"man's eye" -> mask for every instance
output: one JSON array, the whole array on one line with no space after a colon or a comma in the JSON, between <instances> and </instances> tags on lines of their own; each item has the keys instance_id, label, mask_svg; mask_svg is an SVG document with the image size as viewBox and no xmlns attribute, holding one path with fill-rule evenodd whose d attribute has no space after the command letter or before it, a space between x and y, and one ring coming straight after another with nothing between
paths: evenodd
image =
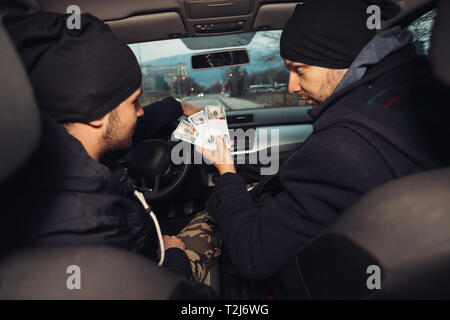
<instances>
[{"instance_id":1,"label":"man's eye","mask_svg":"<svg viewBox=\"0 0 450 320\"><path fill-rule=\"evenodd\" d=\"M142 104L142 100L143 102L142 96L139 96L133 103L136 109L138 109Z\"/></svg>"},{"instance_id":2,"label":"man's eye","mask_svg":"<svg viewBox=\"0 0 450 320\"><path fill-rule=\"evenodd\" d=\"M303 67L297 67L296 70L297 74L300 76L304 75L303 74Z\"/></svg>"}]
</instances>

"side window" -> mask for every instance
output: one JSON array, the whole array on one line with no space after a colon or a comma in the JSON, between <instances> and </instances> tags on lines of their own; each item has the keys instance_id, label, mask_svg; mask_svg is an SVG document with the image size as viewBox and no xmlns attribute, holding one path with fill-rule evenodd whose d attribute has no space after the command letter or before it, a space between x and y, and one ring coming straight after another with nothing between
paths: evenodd
<instances>
[{"instance_id":1,"label":"side window","mask_svg":"<svg viewBox=\"0 0 450 320\"><path fill-rule=\"evenodd\" d=\"M435 9L428 12L417 19L409 25L408 30L412 32L414 36L414 42L416 46L417 53L421 55L429 55L430 46L431 34L436 14L436 10Z\"/></svg>"}]
</instances>

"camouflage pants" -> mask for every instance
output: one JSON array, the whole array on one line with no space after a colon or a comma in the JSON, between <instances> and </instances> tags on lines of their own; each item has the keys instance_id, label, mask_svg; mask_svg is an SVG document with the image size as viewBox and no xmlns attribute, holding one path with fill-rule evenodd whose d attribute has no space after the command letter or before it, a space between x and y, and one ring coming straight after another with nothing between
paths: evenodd
<instances>
[{"instance_id":1,"label":"camouflage pants","mask_svg":"<svg viewBox=\"0 0 450 320\"><path fill-rule=\"evenodd\" d=\"M185 245L185 250L191 265L193 279L202 282L206 276L210 268L218 259L221 253L221 246L222 242L216 226L215 220L205 212L199 212L177 236Z\"/></svg>"}]
</instances>

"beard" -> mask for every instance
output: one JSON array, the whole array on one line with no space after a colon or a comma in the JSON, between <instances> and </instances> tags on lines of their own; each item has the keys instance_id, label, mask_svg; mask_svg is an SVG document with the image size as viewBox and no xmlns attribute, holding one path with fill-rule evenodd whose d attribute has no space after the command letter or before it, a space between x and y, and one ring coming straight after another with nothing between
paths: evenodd
<instances>
[{"instance_id":1,"label":"beard","mask_svg":"<svg viewBox=\"0 0 450 320\"><path fill-rule=\"evenodd\" d=\"M301 99L306 101L307 104L312 105L313 108L317 107L320 103L317 99L313 98L313 96L311 94L307 93L302 93L302 95L300 97Z\"/></svg>"},{"instance_id":2,"label":"beard","mask_svg":"<svg viewBox=\"0 0 450 320\"><path fill-rule=\"evenodd\" d=\"M110 152L123 151L130 149L132 146L132 137L134 132L135 126L125 131L121 124L120 119L116 110L113 110L110 115L107 126L106 130L102 137L102 141L103 149L105 154Z\"/></svg>"},{"instance_id":3,"label":"beard","mask_svg":"<svg viewBox=\"0 0 450 320\"><path fill-rule=\"evenodd\" d=\"M315 108L316 107L327 99L332 95L342 79L347 71L348 70L340 70L334 69L332 70L328 70L326 74L325 79L322 84L318 92L314 94L309 92L304 92L306 93L301 95L307 98L303 100L305 100Z\"/></svg>"}]
</instances>

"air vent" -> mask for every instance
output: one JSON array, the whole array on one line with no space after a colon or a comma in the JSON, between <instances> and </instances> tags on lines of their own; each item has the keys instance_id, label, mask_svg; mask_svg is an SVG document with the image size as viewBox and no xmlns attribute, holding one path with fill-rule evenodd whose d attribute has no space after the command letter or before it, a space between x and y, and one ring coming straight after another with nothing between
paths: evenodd
<instances>
[{"instance_id":1,"label":"air vent","mask_svg":"<svg viewBox=\"0 0 450 320\"><path fill-rule=\"evenodd\" d=\"M233 115L227 116L227 120L228 124L234 124L243 123L254 122L254 118L253 114L244 114L240 115Z\"/></svg>"}]
</instances>

